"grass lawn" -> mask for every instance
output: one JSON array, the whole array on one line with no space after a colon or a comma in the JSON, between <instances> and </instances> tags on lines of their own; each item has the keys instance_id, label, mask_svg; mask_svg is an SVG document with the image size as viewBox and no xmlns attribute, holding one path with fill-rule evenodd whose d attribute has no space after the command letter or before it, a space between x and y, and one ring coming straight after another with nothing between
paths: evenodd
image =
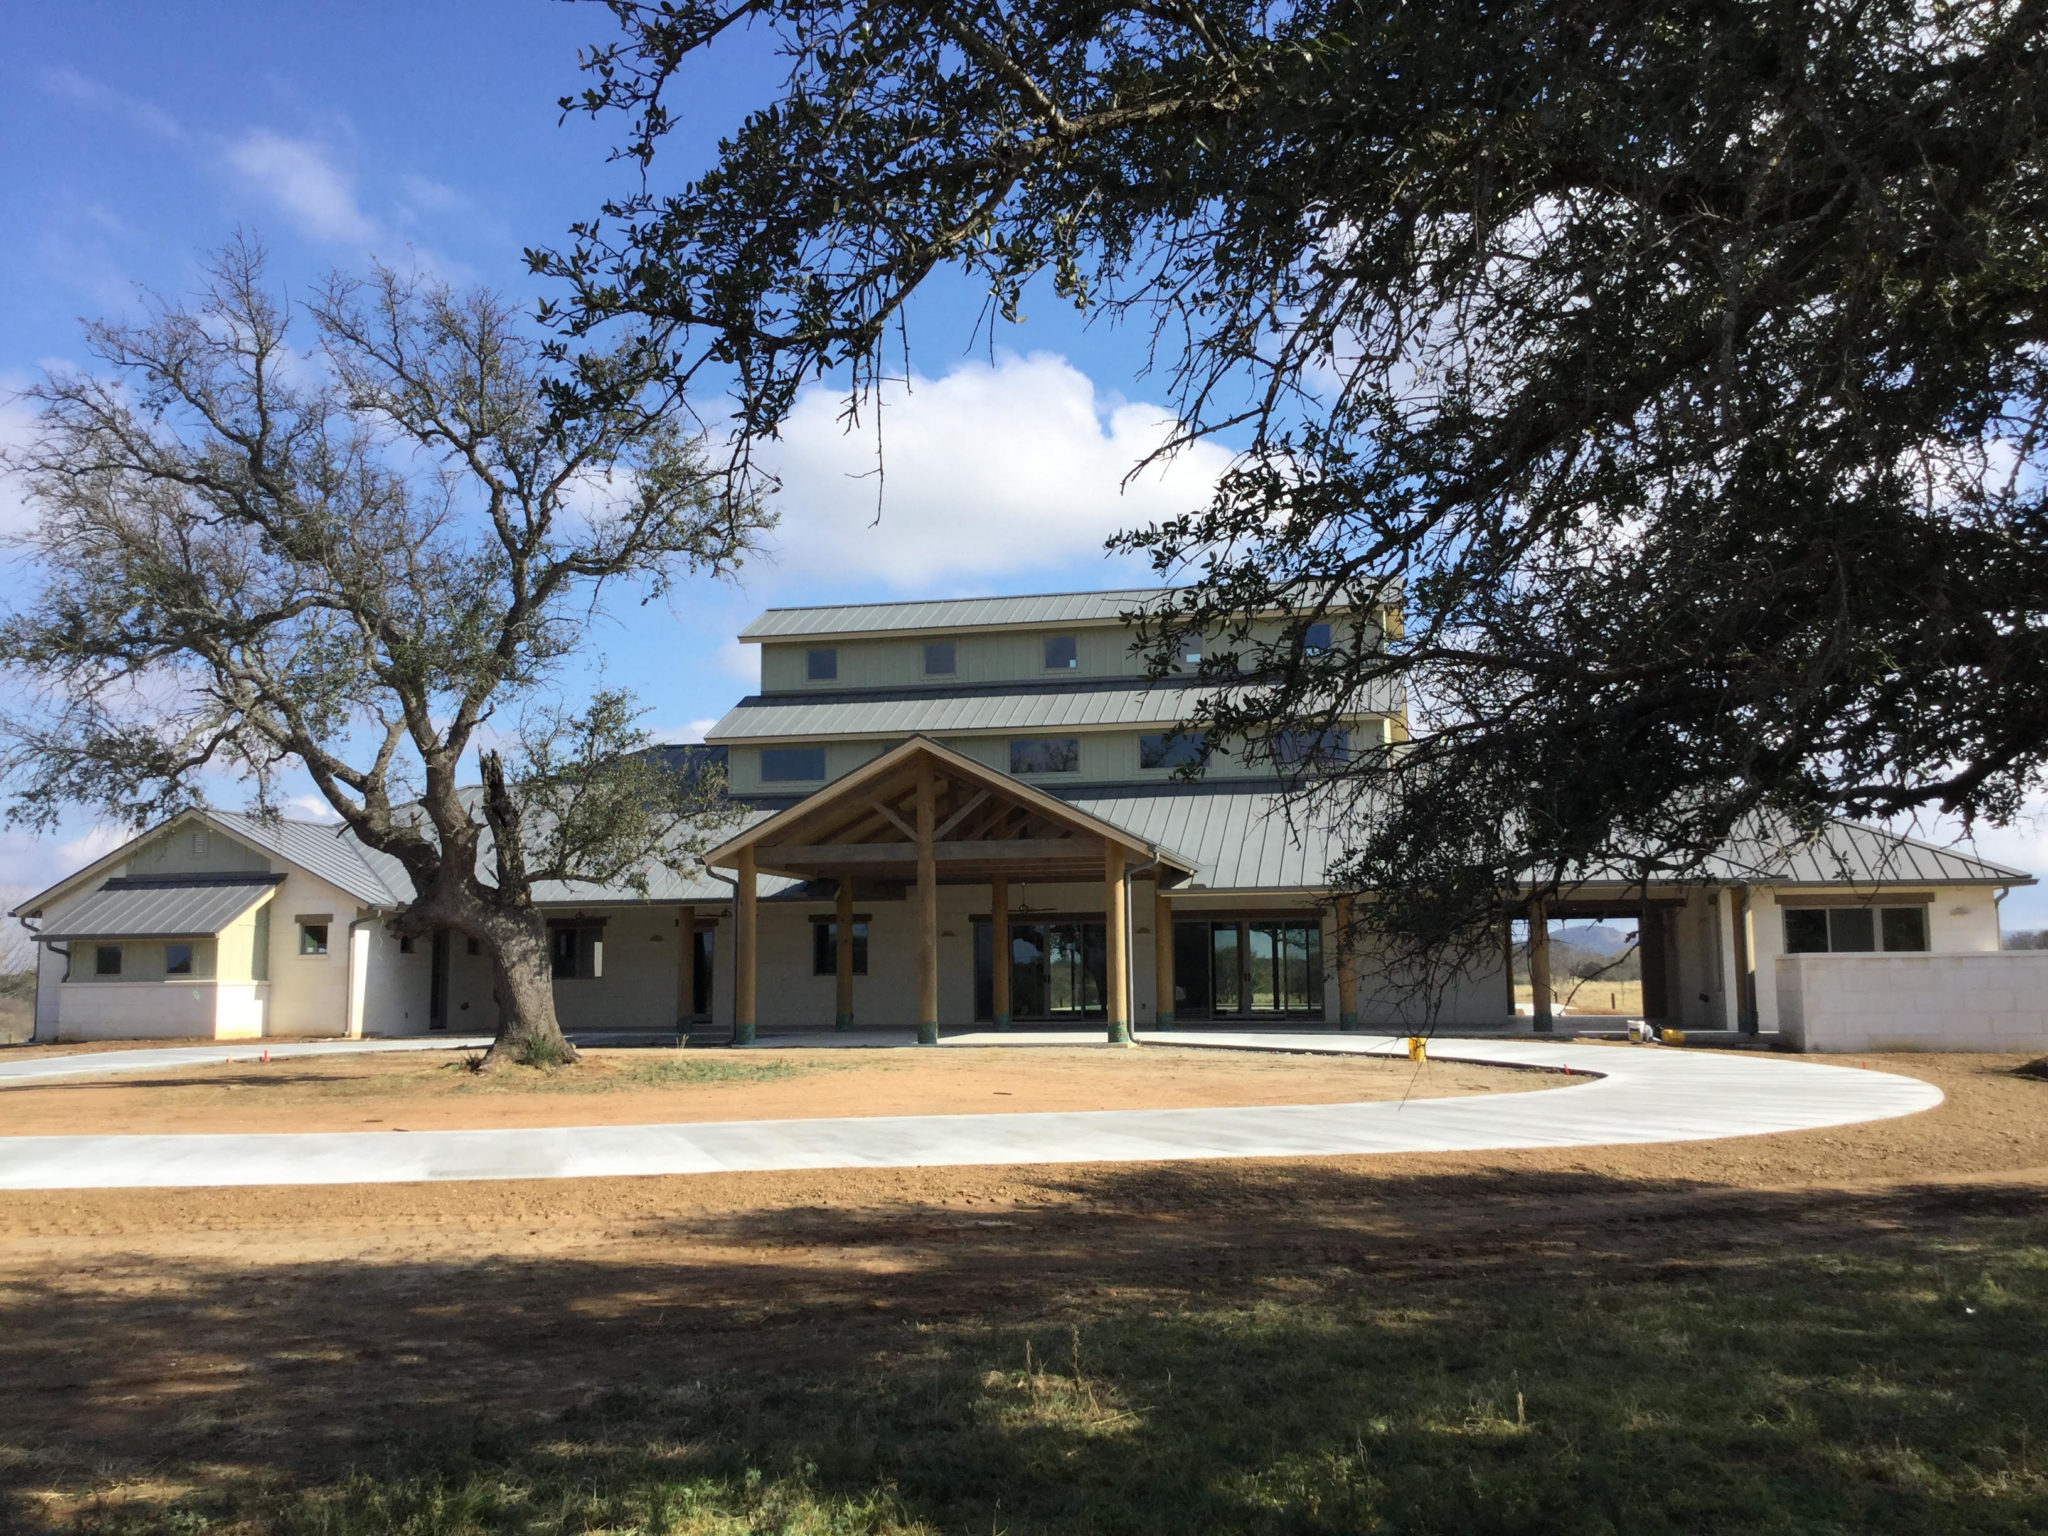
<instances>
[{"instance_id":1,"label":"grass lawn","mask_svg":"<svg viewBox=\"0 0 2048 1536\"><path fill-rule=\"evenodd\" d=\"M294 1190L5 1196L0 1223L0 1528L88 1533L583 1533L872 1532L2019 1533L2048 1527L2048 1085L2001 1065L1928 1060L1950 1102L1897 1123L1688 1147L1257 1164L867 1172L364 1189L317 1222Z\"/></svg>"}]
</instances>

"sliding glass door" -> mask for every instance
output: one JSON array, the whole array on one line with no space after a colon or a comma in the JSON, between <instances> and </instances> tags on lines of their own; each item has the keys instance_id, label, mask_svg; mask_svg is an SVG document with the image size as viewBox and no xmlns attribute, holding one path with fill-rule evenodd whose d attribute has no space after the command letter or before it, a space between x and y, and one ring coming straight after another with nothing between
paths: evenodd
<instances>
[{"instance_id":1,"label":"sliding glass door","mask_svg":"<svg viewBox=\"0 0 2048 1536\"><path fill-rule=\"evenodd\" d=\"M1106 988L1106 925L1101 919L1073 918L1025 921L1013 918L1010 924L1011 970L1011 1018L1015 1021L1065 1022L1104 1017ZM986 919L974 920L976 1018L986 1020L994 1018L992 927Z\"/></svg>"},{"instance_id":2,"label":"sliding glass door","mask_svg":"<svg viewBox=\"0 0 2048 1536\"><path fill-rule=\"evenodd\" d=\"M1323 997L1322 930L1320 919L1179 920L1174 924L1175 1019L1261 1019L1322 1016Z\"/></svg>"}]
</instances>

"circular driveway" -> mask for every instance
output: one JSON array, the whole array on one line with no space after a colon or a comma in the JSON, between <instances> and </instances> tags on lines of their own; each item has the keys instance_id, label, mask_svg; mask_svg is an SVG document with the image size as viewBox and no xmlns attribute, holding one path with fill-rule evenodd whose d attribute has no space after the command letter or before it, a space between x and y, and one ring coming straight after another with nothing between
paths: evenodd
<instances>
[{"instance_id":1,"label":"circular driveway","mask_svg":"<svg viewBox=\"0 0 2048 1536\"><path fill-rule=\"evenodd\" d=\"M1433 1040L1435 1059L1584 1073L1595 1079L1552 1090L1497 1096L1355 1104L822 1119L490 1130L0 1137L0 1189L152 1188L662 1175L736 1171L1296 1157L1682 1142L1815 1129L1905 1116L1940 1104L1942 1091L1915 1078L1767 1055L1603 1046L1523 1038ZM266 1042L0 1061L0 1086L103 1072L155 1070L256 1055ZM1147 1032L1150 1047L1405 1055L1401 1039L1339 1033ZM474 1048L485 1040L409 1040L268 1044L272 1059L360 1051ZM1082 1044L1075 1035L967 1034L948 1035L945 1045ZM758 1048L895 1043L895 1038L791 1035L762 1040Z\"/></svg>"}]
</instances>

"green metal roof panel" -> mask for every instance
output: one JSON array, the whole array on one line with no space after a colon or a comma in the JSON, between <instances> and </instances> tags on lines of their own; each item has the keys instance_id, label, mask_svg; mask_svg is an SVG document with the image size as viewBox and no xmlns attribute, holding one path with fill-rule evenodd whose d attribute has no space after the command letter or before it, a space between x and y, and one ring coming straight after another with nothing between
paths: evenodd
<instances>
[{"instance_id":1,"label":"green metal roof panel","mask_svg":"<svg viewBox=\"0 0 2048 1536\"><path fill-rule=\"evenodd\" d=\"M1199 702L1219 694L1230 685L1125 679L1051 686L1004 685L948 690L906 690L746 697L706 734L714 742L880 736L939 735L950 733L1171 725L1187 717ZM1390 695L1377 712L1395 714L1399 707Z\"/></svg>"},{"instance_id":2,"label":"green metal roof panel","mask_svg":"<svg viewBox=\"0 0 2048 1536\"><path fill-rule=\"evenodd\" d=\"M281 873L132 879L116 878L70 904L48 928L35 936L42 941L206 937L215 935L264 899L286 878Z\"/></svg>"},{"instance_id":3,"label":"green metal roof panel","mask_svg":"<svg viewBox=\"0 0 2048 1536\"><path fill-rule=\"evenodd\" d=\"M1100 624L1117 622L1123 613L1138 609L1177 589L1169 588L1140 588L1103 591L768 609L739 633L742 641L823 637L893 632L1059 624Z\"/></svg>"}]
</instances>

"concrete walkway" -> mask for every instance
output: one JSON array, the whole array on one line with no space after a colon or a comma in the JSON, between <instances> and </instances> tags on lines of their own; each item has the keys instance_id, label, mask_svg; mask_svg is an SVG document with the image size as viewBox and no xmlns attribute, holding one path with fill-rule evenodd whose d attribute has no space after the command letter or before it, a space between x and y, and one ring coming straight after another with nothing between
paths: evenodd
<instances>
[{"instance_id":1,"label":"concrete walkway","mask_svg":"<svg viewBox=\"0 0 2048 1536\"><path fill-rule=\"evenodd\" d=\"M1436 1041L1429 1048L1437 1059L1598 1073L1596 1081L1516 1095L1334 1105L862 1118L467 1131L0 1137L0 1189L31 1189L373 1183L476 1179L560 1178L792 1169L1159 1161L1558 1147L1716 1139L1849 1124L1913 1114L1942 1102L1942 1092L1916 1078L1767 1057L1517 1039ZM1357 1035L1191 1032L1147 1034L1149 1046L1403 1055L1399 1040ZM1085 1044L1084 1037L970 1033L948 1036L947 1045ZM468 1041L326 1043L326 1051L371 1048L448 1049ZM825 1044L816 1036L783 1036L770 1046ZM837 1044L894 1044L894 1037L840 1037ZM175 1053L191 1061L218 1059L220 1049Z\"/></svg>"}]
</instances>

